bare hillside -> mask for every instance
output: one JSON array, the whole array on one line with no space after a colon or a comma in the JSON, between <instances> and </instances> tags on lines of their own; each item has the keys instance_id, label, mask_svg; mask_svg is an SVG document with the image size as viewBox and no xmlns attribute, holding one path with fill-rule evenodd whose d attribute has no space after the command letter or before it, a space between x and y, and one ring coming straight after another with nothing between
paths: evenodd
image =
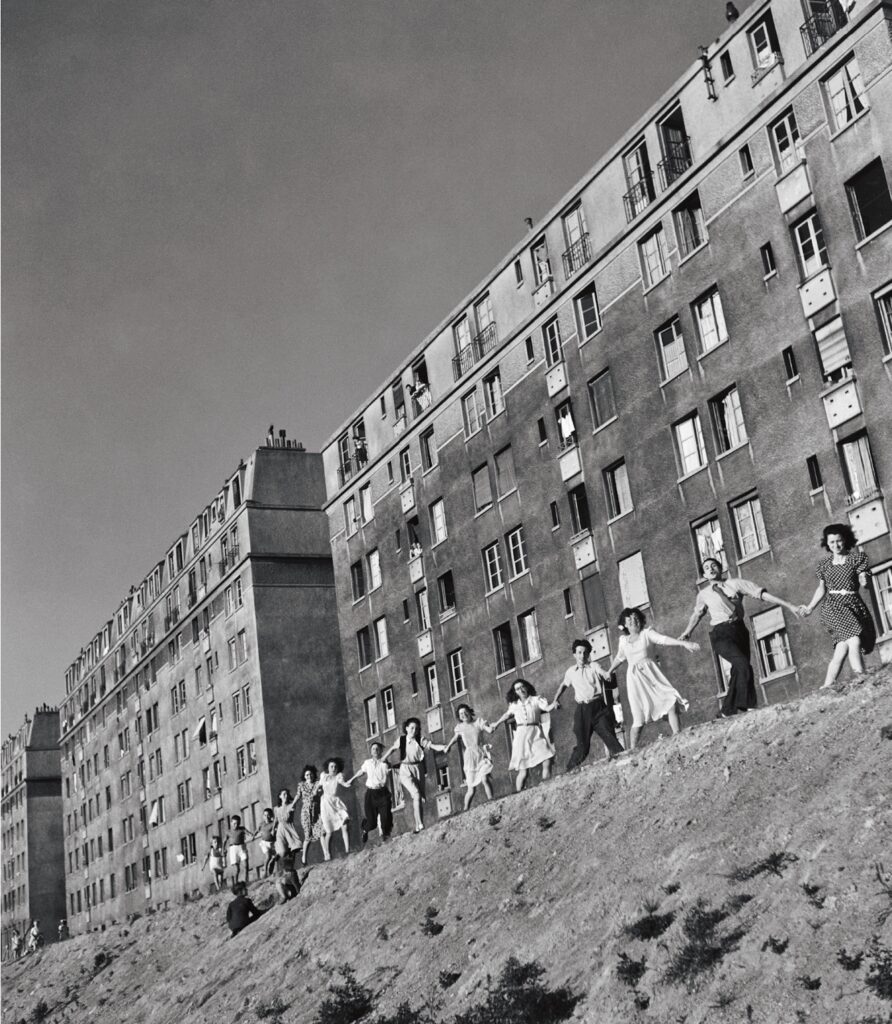
<instances>
[{"instance_id":1,"label":"bare hillside","mask_svg":"<svg viewBox=\"0 0 892 1024\"><path fill-rule=\"evenodd\" d=\"M22 1021L223 1024L260 1020L311 1023L347 964L371 995L370 1021L391 1018L402 1001L444 1023L486 1001L488 974L497 976L510 956L540 963L547 988L568 987L578 999L570 1019L598 1024L621 1022L878 1024L892 1019L892 671L882 669L846 686L728 720L698 726L611 764L600 762L429 828L310 871L300 898L272 910L232 941L222 919L228 897L207 897L99 934L79 937L4 970L3 1024ZM272 895L266 882L251 887L258 903Z\"/></svg>"}]
</instances>

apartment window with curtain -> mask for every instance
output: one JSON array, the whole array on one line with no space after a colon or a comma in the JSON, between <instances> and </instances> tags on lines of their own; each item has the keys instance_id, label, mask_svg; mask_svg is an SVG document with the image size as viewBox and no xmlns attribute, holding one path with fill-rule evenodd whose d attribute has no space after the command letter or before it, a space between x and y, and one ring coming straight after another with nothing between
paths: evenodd
<instances>
[{"instance_id":1,"label":"apartment window with curtain","mask_svg":"<svg viewBox=\"0 0 892 1024\"><path fill-rule=\"evenodd\" d=\"M713 513L705 518L693 524L691 528L698 564L698 570L701 576L703 575L703 563L708 559L717 559L726 571L728 566L720 522L717 514Z\"/></svg>"},{"instance_id":2,"label":"apartment window with curtain","mask_svg":"<svg viewBox=\"0 0 892 1024\"><path fill-rule=\"evenodd\" d=\"M529 568L525 536L523 526L520 525L507 534L505 539L508 552L510 573L512 579L526 572Z\"/></svg>"},{"instance_id":3,"label":"apartment window with curtain","mask_svg":"<svg viewBox=\"0 0 892 1024\"><path fill-rule=\"evenodd\" d=\"M495 542L484 548L482 552L486 590L491 592L500 588L504 582L501 554L499 542Z\"/></svg>"},{"instance_id":4,"label":"apartment window with curtain","mask_svg":"<svg viewBox=\"0 0 892 1024\"><path fill-rule=\"evenodd\" d=\"M735 530L735 537L740 558L744 558L768 549L768 540L763 518L760 499L756 495L750 496L732 504L730 508L732 520Z\"/></svg>"},{"instance_id":5,"label":"apartment window with curtain","mask_svg":"<svg viewBox=\"0 0 892 1024\"><path fill-rule=\"evenodd\" d=\"M498 675L511 671L517 666L510 623L506 622L493 629L493 638L496 669Z\"/></svg>"},{"instance_id":6,"label":"apartment window with curtain","mask_svg":"<svg viewBox=\"0 0 892 1024\"><path fill-rule=\"evenodd\" d=\"M589 381L588 389L594 429L598 430L616 418L616 407L610 368L604 370Z\"/></svg>"},{"instance_id":7,"label":"apartment window with curtain","mask_svg":"<svg viewBox=\"0 0 892 1024\"><path fill-rule=\"evenodd\" d=\"M878 483L869 440L866 431L862 431L839 442L839 453L846 485L848 502L853 503L868 499L878 493Z\"/></svg>"},{"instance_id":8,"label":"apartment window with curtain","mask_svg":"<svg viewBox=\"0 0 892 1024\"><path fill-rule=\"evenodd\" d=\"M488 463L484 463L472 472L472 486L475 504L475 511L479 513L490 507L493 501L489 467Z\"/></svg>"},{"instance_id":9,"label":"apartment window with curtain","mask_svg":"<svg viewBox=\"0 0 892 1024\"><path fill-rule=\"evenodd\" d=\"M673 425L673 432L681 477L696 472L707 464L707 457L699 414L695 412Z\"/></svg>"},{"instance_id":10,"label":"apartment window with curtain","mask_svg":"<svg viewBox=\"0 0 892 1024\"><path fill-rule=\"evenodd\" d=\"M676 232L679 248L683 257L689 255L706 243L707 238L704 218L698 191L694 191L673 213Z\"/></svg>"},{"instance_id":11,"label":"apartment window with curtain","mask_svg":"<svg viewBox=\"0 0 892 1024\"><path fill-rule=\"evenodd\" d=\"M374 621L375 637L376 659L380 660L389 655L389 646L387 630L386 617L383 616Z\"/></svg>"},{"instance_id":12,"label":"apartment window with curtain","mask_svg":"<svg viewBox=\"0 0 892 1024\"><path fill-rule=\"evenodd\" d=\"M869 106L857 61L853 56L828 76L823 83L832 122L832 128L838 132L866 110Z\"/></svg>"},{"instance_id":13,"label":"apartment window with curtain","mask_svg":"<svg viewBox=\"0 0 892 1024\"><path fill-rule=\"evenodd\" d=\"M480 428L480 409L478 403L478 397L476 388L466 394L462 399L462 408L464 432L466 438L476 433Z\"/></svg>"},{"instance_id":14,"label":"apartment window with curtain","mask_svg":"<svg viewBox=\"0 0 892 1024\"><path fill-rule=\"evenodd\" d=\"M656 228L639 243L639 252L645 289L651 287L660 281L668 275L668 267L664 234L661 225Z\"/></svg>"},{"instance_id":15,"label":"apartment window with curtain","mask_svg":"<svg viewBox=\"0 0 892 1024\"><path fill-rule=\"evenodd\" d=\"M487 415L489 419L492 419L500 413L504 408L504 400L501 381L500 371L496 369L483 379L483 388Z\"/></svg>"},{"instance_id":16,"label":"apartment window with curtain","mask_svg":"<svg viewBox=\"0 0 892 1024\"><path fill-rule=\"evenodd\" d=\"M829 384L841 380L850 375L852 366L851 355L841 317L837 317L815 331L814 336L824 381Z\"/></svg>"},{"instance_id":17,"label":"apartment window with curtain","mask_svg":"<svg viewBox=\"0 0 892 1024\"><path fill-rule=\"evenodd\" d=\"M563 357L562 340L560 326L557 315L545 323L542 329L543 333L544 347L547 365L551 366L561 361Z\"/></svg>"},{"instance_id":18,"label":"apartment window with curtain","mask_svg":"<svg viewBox=\"0 0 892 1024\"><path fill-rule=\"evenodd\" d=\"M800 136L795 116L793 111L790 107L768 128L777 174L782 175L793 168L800 160L800 152L798 144Z\"/></svg>"},{"instance_id":19,"label":"apartment window with curtain","mask_svg":"<svg viewBox=\"0 0 892 1024\"><path fill-rule=\"evenodd\" d=\"M577 318L577 324L580 340L584 342L594 336L601 328L601 318L595 285L591 284L575 298L575 306Z\"/></svg>"},{"instance_id":20,"label":"apartment window with curtain","mask_svg":"<svg viewBox=\"0 0 892 1024\"><path fill-rule=\"evenodd\" d=\"M423 633L430 629L430 610L428 592L425 587L415 593L416 608L419 625L419 632Z\"/></svg>"},{"instance_id":21,"label":"apartment window with curtain","mask_svg":"<svg viewBox=\"0 0 892 1024\"><path fill-rule=\"evenodd\" d=\"M717 288L713 288L694 303L692 307L695 321L697 325L701 344L701 352L705 354L729 339L720 295Z\"/></svg>"},{"instance_id":22,"label":"apartment window with curtain","mask_svg":"<svg viewBox=\"0 0 892 1024\"><path fill-rule=\"evenodd\" d=\"M608 518L612 520L624 515L632 510L633 506L629 484L627 467L624 460L620 460L603 471L603 476L608 514Z\"/></svg>"},{"instance_id":23,"label":"apartment window with curtain","mask_svg":"<svg viewBox=\"0 0 892 1024\"><path fill-rule=\"evenodd\" d=\"M737 386L731 386L710 400L710 408L718 451L722 453L729 451L747 442L747 435Z\"/></svg>"},{"instance_id":24,"label":"apartment window with curtain","mask_svg":"<svg viewBox=\"0 0 892 1024\"><path fill-rule=\"evenodd\" d=\"M827 250L824 240L821 222L815 209L791 227L792 235L801 277L804 281L828 266Z\"/></svg>"},{"instance_id":25,"label":"apartment window with curtain","mask_svg":"<svg viewBox=\"0 0 892 1024\"><path fill-rule=\"evenodd\" d=\"M551 269L546 240L542 237L530 249L534 275L534 286L538 287L547 281L551 279Z\"/></svg>"},{"instance_id":26,"label":"apartment window with curtain","mask_svg":"<svg viewBox=\"0 0 892 1024\"><path fill-rule=\"evenodd\" d=\"M572 410L571 400L567 399L558 405L555 409L555 415L559 439L559 445L562 450L575 446L578 442L578 436Z\"/></svg>"},{"instance_id":27,"label":"apartment window with curtain","mask_svg":"<svg viewBox=\"0 0 892 1024\"><path fill-rule=\"evenodd\" d=\"M669 381L683 372L689 367L681 329L679 319L675 316L670 322L657 329L655 333L655 338L661 375L663 382Z\"/></svg>"},{"instance_id":28,"label":"apartment window with curtain","mask_svg":"<svg viewBox=\"0 0 892 1024\"><path fill-rule=\"evenodd\" d=\"M435 545L440 543L447 538L447 526L445 516L445 508L443 499L438 499L430 505L430 516L432 540Z\"/></svg>"},{"instance_id":29,"label":"apartment window with curtain","mask_svg":"<svg viewBox=\"0 0 892 1024\"><path fill-rule=\"evenodd\" d=\"M374 590L381 586L382 578L381 574L379 549L375 548L367 556L368 581L369 589Z\"/></svg>"}]
</instances>

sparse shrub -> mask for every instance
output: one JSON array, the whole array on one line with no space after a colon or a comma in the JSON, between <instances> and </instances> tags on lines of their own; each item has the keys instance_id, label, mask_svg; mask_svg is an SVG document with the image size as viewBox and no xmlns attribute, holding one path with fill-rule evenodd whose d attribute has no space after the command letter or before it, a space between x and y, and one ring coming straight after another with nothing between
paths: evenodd
<instances>
[{"instance_id":1,"label":"sparse shrub","mask_svg":"<svg viewBox=\"0 0 892 1024\"><path fill-rule=\"evenodd\" d=\"M50 1012L50 1008L46 1001L40 999L31 1010L30 1021L34 1022L38 1024L46 1019Z\"/></svg>"},{"instance_id":2,"label":"sparse shrub","mask_svg":"<svg viewBox=\"0 0 892 1024\"><path fill-rule=\"evenodd\" d=\"M643 993L636 991L634 995L634 1004L637 1009L641 1010L645 1010L649 1007L650 1001L650 997Z\"/></svg>"},{"instance_id":3,"label":"sparse shrub","mask_svg":"<svg viewBox=\"0 0 892 1024\"><path fill-rule=\"evenodd\" d=\"M676 882L668 883L662 886L661 887L663 892L667 895L671 895L677 892L680 888L680 884Z\"/></svg>"},{"instance_id":4,"label":"sparse shrub","mask_svg":"<svg viewBox=\"0 0 892 1024\"><path fill-rule=\"evenodd\" d=\"M537 825L540 831L547 831L553 827L555 823L555 820L551 819L546 815L543 814L538 817L537 821Z\"/></svg>"},{"instance_id":5,"label":"sparse shrub","mask_svg":"<svg viewBox=\"0 0 892 1024\"><path fill-rule=\"evenodd\" d=\"M330 995L321 1003L313 1024L352 1024L371 1012L373 1008L372 991L356 981L354 968L345 966L340 969L342 982L330 986Z\"/></svg>"},{"instance_id":6,"label":"sparse shrub","mask_svg":"<svg viewBox=\"0 0 892 1024\"><path fill-rule=\"evenodd\" d=\"M883 925L892 914L892 879L885 871L882 863L876 862L875 867L877 879L880 883L882 892L889 898L890 904L880 914L878 918L878 924Z\"/></svg>"},{"instance_id":7,"label":"sparse shrub","mask_svg":"<svg viewBox=\"0 0 892 1024\"><path fill-rule=\"evenodd\" d=\"M406 1001L398 1005L395 1014L386 1016L380 1015L376 1018L374 1024L435 1024L428 1011L426 1005L415 1010L411 1009L410 1004Z\"/></svg>"},{"instance_id":8,"label":"sparse shrub","mask_svg":"<svg viewBox=\"0 0 892 1024\"><path fill-rule=\"evenodd\" d=\"M378 928L376 934L378 939L384 941L389 940L389 932L386 924L382 923Z\"/></svg>"},{"instance_id":9,"label":"sparse shrub","mask_svg":"<svg viewBox=\"0 0 892 1024\"><path fill-rule=\"evenodd\" d=\"M823 908L826 899L826 895L821 894L821 886L806 883L802 883L802 889L808 900L813 906L819 909Z\"/></svg>"},{"instance_id":10,"label":"sparse shrub","mask_svg":"<svg viewBox=\"0 0 892 1024\"><path fill-rule=\"evenodd\" d=\"M735 949L745 932L741 929L720 936L716 928L731 912L727 906L712 911L701 898L685 916L682 926L686 941L671 954L664 980L673 983L684 983L690 990L694 986L700 975L714 968L727 954Z\"/></svg>"},{"instance_id":11,"label":"sparse shrub","mask_svg":"<svg viewBox=\"0 0 892 1024\"><path fill-rule=\"evenodd\" d=\"M867 953L870 963L868 973L865 980L868 987L881 999L892 1000L892 949L882 945L876 937Z\"/></svg>"},{"instance_id":12,"label":"sparse shrub","mask_svg":"<svg viewBox=\"0 0 892 1024\"><path fill-rule=\"evenodd\" d=\"M95 954L93 962L94 971L98 972L99 971L111 962L111 957L103 950L101 950Z\"/></svg>"},{"instance_id":13,"label":"sparse shrub","mask_svg":"<svg viewBox=\"0 0 892 1024\"><path fill-rule=\"evenodd\" d=\"M441 988L445 990L449 988L457 982L461 976L461 972L442 970L439 974L439 983Z\"/></svg>"},{"instance_id":14,"label":"sparse shrub","mask_svg":"<svg viewBox=\"0 0 892 1024\"><path fill-rule=\"evenodd\" d=\"M434 937L440 934L444 928L443 924L435 920L438 915L439 911L431 905L425 910L425 920L421 927L422 933L430 937Z\"/></svg>"},{"instance_id":15,"label":"sparse shrub","mask_svg":"<svg viewBox=\"0 0 892 1024\"><path fill-rule=\"evenodd\" d=\"M498 826L502 819L501 814L495 811L491 811L489 815L488 820L489 825L494 828Z\"/></svg>"},{"instance_id":16,"label":"sparse shrub","mask_svg":"<svg viewBox=\"0 0 892 1024\"><path fill-rule=\"evenodd\" d=\"M837 961L845 971L857 971L861 966L863 961L864 955L863 951L858 951L850 955L844 948L838 951L837 956Z\"/></svg>"},{"instance_id":17,"label":"sparse shrub","mask_svg":"<svg viewBox=\"0 0 892 1024\"><path fill-rule=\"evenodd\" d=\"M750 894L742 893L730 896L724 905L730 913L735 913L755 898Z\"/></svg>"},{"instance_id":18,"label":"sparse shrub","mask_svg":"<svg viewBox=\"0 0 892 1024\"><path fill-rule=\"evenodd\" d=\"M798 861L798 856L784 851L776 851L759 861L755 862L747 867L735 870L730 876L733 881L740 882L750 880L764 873L774 874L780 877L787 866Z\"/></svg>"},{"instance_id":19,"label":"sparse shrub","mask_svg":"<svg viewBox=\"0 0 892 1024\"><path fill-rule=\"evenodd\" d=\"M634 989L646 971L646 959L636 960L630 957L625 953L620 953L616 971L618 977L625 984Z\"/></svg>"},{"instance_id":20,"label":"sparse shrub","mask_svg":"<svg viewBox=\"0 0 892 1024\"><path fill-rule=\"evenodd\" d=\"M721 1010L725 1009L731 1005L736 1001L737 997L731 990L721 990L716 994L715 1001L711 1004L711 1008Z\"/></svg>"},{"instance_id":21,"label":"sparse shrub","mask_svg":"<svg viewBox=\"0 0 892 1024\"><path fill-rule=\"evenodd\" d=\"M626 926L624 930L625 934L633 938L643 940L651 940L659 937L669 928L675 917L674 911L661 914L655 913L656 907L646 902L644 915L636 921ZM654 907L648 911L648 906Z\"/></svg>"},{"instance_id":22,"label":"sparse shrub","mask_svg":"<svg viewBox=\"0 0 892 1024\"><path fill-rule=\"evenodd\" d=\"M254 1010L256 1017L260 1020L269 1020L274 1024L280 1024L282 1014L288 1009L288 1005L283 1002L280 996L276 996L271 1002L261 1002L255 1005Z\"/></svg>"},{"instance_id":23,"label":"sparse shrub","mask_svg":"<svg viewBox=\"0 0 892 1024\"><path fill-rule=\"evenodd\" d=\"M821 977L811 977L807 975L804 975L797 978L802 987L808 991L817 991L821 986Z\"/></svg>"},{"instance_id":24,"label":"sparse shrub","mask_svg":"<svg viewBox=\"0 0 892 1024\"><path fill-rule=\"evenodd\" d=\"M762 951L769 949L774 953L780 955L784 953L789 945L789 938L782 940L769 936L762 946Z\"/></svg>"},{"instance_id":25,"label":"sparse shrub","mask_svg":"<svg viewBox=\"0 0 892 1024\"><path fill-rule=\"evenodd\" d=\"M488 979L486 999L483 1003L455 1017L453 1024L556 1024L571 1017L581 997L566 987L550 990L540 981L545 971L535 960L524 964L512 956L506 963L495 985Z\"/></svg>"}]
</instances>

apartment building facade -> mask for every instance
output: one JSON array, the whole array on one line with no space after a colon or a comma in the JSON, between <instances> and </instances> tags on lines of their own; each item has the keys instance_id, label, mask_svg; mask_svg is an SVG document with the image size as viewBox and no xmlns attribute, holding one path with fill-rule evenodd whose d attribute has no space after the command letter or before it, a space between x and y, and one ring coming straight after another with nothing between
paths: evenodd
<instances>
[{"instance_id":1,"label":"apartment building facade","mask_svg":"<svg viewBox=\"0 0 892 1024\"><path fill-rule=\"evenodd\" d=\"M506 688L520 675L552 695L569 663L572 638L586 635L603 665L617 649L616 619L623 606L640 607L659 631L679 635L693 607L706 556L798 603L813 594L821 529L832 521L850 522L872 565L871 601L881 635L879 655L892 657L892 549L886 491L892 484L892 4L858 2L847 15L836 3L771 0L750 5L638 122L406 359L324 446L323 454L354 759L361 759L374 738L392 742L403 719L415 714L433 740L449 739L460 701L492 720L504 710ZM791 698L821 681L832 648L817 619L793 622L784 609L752 603L748 616L762 701ZM662 667L692 702L688 722L715 717L728 667L713 657L702 625L699 656L666 649ZM428 788L440 816L460 808L460 752L436 756ZM561 764L572 747L572 709L551 716ZM497 789L506 789L510 730L493 738Z\"/></svg>"},{"instance_id":2,"label":"apartment building facade","mask_svg":"<svg viewBox=\"0 0 892 1024\"><path fill-rule=\"evenodd\" d=\"M229 815L238 814L252 831L280 788L293 788L304 764L349 748L332 568L326 524L321 457L284 438L282 431L242 464L85 647L68 670L61 723L65 876L68 916L74 933L186 898L210 879L200 868L213 834L224 836ZM252 869L259 864L256 844L251 844Z\"/></svg>"},{"instance_id":3,"label":"apartment building facade","mask_svg":"<svg viewBox=\"0 0 892 1024\"><path fill-rule=\"evenodd\" d=\"M33 920L37 919L47 940L53 939L60 919L65 916L65 893L62 848L62 807L58 709L45 705L36 709L32 717L27 716L17 731L5 739L0 750L0 769L2 773L2 817L2 956L9 958L12 929L16 928L23 939Z\"/></svg>"}]
</instances>

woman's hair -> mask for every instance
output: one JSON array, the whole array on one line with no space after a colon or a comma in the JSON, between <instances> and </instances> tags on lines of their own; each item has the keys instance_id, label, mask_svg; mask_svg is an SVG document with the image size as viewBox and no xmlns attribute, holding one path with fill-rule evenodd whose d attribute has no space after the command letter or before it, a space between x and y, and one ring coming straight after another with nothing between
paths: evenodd
<instances>
[{"instance_id":1,"label":"woman's hair","mask_svg":"<svg viewBox=\"0 0 892 1024\"><path fill-rule=\"evenodd\" d=\"M316 766L312 764L306 764L302 770L301 775L301 780L309 772L312 776L314 782L318 779L318 770Z\"/></svg>"},{"instance_id":2,"label":"woman's hair","mask_svg":"<svg viewBox=\"0 0 892 1024\"><path fill-rule=\"evenodd\" d=\"M710 556L702 560L701 567L705 570L706 563L714 563L719 569L720 573L724 571L724 567L719 559L715 557Z\"/></svg>"},{"instance_id":3,"label":"woman's hair","mask_svg":"<svg viewBox=\"0 0 892 1024\"><path fill-rule=\"evenodd\" d=\"M470 720L474 720L475 716L475 713L472 707L466 703L462 703L457 706L455 710L456 718L459 719L459 712L463 709L467 711Z\"/></svg>"},{"instance_id":4,"label":"woman's hair","mask_svg":"<svg viewBox=\"0 0 892 1024\"><path fill-rule=\"evenodd\" d=\"M280 802L283 794L288 802L291 798L291 792L286 788L282 788L284 789L280 790L278 798Z\"/></svg>"},{"instance_id":5,"label":"woman's hair","mask_svg":"<svg viewBox=\"0 0 892 1024\"><path fill-rule=\"evenodd\" d=\"M639 622L639 629L643 628L646 623L646 618L643 612L637 608L625 607L621 612L618 619L618 628L622 634L629 634L624 621L629 617L633 616L637 617Z\"/></svg>"},{"instance_id":6,"label":"woman's hair","mask_svg":"<svg viewBox=\"0 0 892 1024\"><path fill-rule=\"evenodd\" d=\"M420 737L422 729L420 719L416 717L410 717L403 722L403 734L407 733L408 727L411 723L415 723L416 727L416 735Z\"/></svg>"},{"instance_id":7,"label":"woman's hair","mask_svg":"<svg viewBox=\"0 0 892 1024\"><path fill-rule=\"evenodd\" d=\"M519 684L523 684L527 689L530 696L535 696L537 692L533 684L522 678L514 680L506 694L506 699L509 704L517 701L520 699L515 691L515 687Z\"/></svg>"},{"instance_id":8,"label":"woman's hair","mask_svg":"<svg viewBox=\"0 0 892 1024\"><path fill-rule=\"evenodd\" d=\"M854 532L849 525L838 523L827 525L822 532L821 546L826 550L830 550L827 541L829 536L835 534L841 536L847 552L854 548L857 542Z\"/></svg>"},{"instance_id":9,"label":"woman's hair","mask_svg":"<svg viewBox=\"0 0 892 1024\"><path fill-rule=\"evenodd\" d=\"M343 772L344 764L343 760L339 757L331 757L325 760L326 768L331 764L335 764L335 772L339 773Z\"/></svg>"}]
</instances>

